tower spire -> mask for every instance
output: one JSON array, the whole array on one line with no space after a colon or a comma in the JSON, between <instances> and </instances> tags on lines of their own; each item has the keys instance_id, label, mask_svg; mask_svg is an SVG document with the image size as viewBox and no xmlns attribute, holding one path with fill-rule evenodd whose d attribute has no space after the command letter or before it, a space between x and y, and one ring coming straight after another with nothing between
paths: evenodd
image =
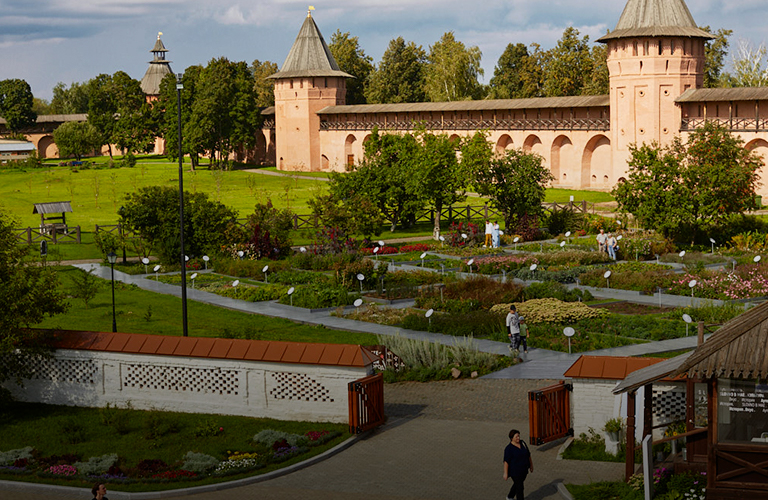
<instances>
[{"instance_id":1,"label":"tower spire","mask_svg":"<svg viewBox=\"0 0 768 500\"><path fill-rule=\"evenodd\" d=\"M166 61L166 53L168 52L163 43L161 37L164 33L158 32L157 38L153 47L150 51L154 55L153 60L149 62L149 67L141 81L141 88L147 96L157 96L160 92L160 83L165 75L172 73L170 66L170 61Z\"/></svg>"}]
</instances>

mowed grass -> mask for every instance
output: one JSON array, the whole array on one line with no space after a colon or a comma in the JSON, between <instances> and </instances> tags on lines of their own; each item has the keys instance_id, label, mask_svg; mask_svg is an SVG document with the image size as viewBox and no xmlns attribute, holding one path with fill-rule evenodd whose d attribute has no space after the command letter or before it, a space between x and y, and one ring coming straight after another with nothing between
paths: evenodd
<instances>
[{"instance_id":1,"label":"mowed grass","mask_svg":"<svg viewBox=\"0 0 768 500\"><path fill-rule=\"evenodd\" d=\"M245 334L252 339L262 340L363 345L373 345L377 344L375 335L329 329L322 326L299 324L288 320L244 313L187 300L189 336L198 337L224 337ZM182 304L180 298L142 290L135 286L116 282L115 287L116 320L118 332L182 336ZM71 297L68 302L72 305L67 313L47 318L36 327L41 328L58 328L66 330L98 331L107 332L112 331L112 313L111 282L100 279L101 287L95 298L86 307L83 300ZM82 271L73 267L65 267L58 270L62 288L69 293L72 289L72 275Z\"/></svg>"},{"instance_id":2,"label":"mowed grass","mask_svg":"<svg viewBox=\"0 0 768 500\"><path fill-rule=\"evenodd\" d=\"M24 171L10 169L0 170L0 204L21 222L22 226L38 227L41 216L32 213L34 203L70 201L74 212L67 215L67 224L74 226L79 225L85 230L92 231L95 225L106 225L118 223L117 210L125 203L126 195L147 186L178 186L178 164L153 157L149 160L139 159L139 163L133 168L93 168L82 170L69 167L53 167ZM255 204L270 199L277 208L290 208L299 213L308 213L306 201L318 193L324 193L327 188L327 182L285 177L269 176L242 170L220 171L203 167L191 172L186 164L183 179L185 191L207 193L211 199L219 201L239 212L240 217L245 217L252 213ZM101 163L107 160L100 158Z\"/></svg>"}]
</instances>

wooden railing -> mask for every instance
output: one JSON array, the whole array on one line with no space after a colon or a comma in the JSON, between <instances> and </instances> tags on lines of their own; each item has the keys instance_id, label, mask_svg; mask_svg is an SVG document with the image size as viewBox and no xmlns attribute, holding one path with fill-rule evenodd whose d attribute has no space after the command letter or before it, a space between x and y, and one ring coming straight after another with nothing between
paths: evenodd
<instances>
[{"instance_id":1,"label":"wooden railing","mask_svg":"<svg viewBox=\"0 0 768 500\"><path fill-rule=\"evenodd\" d=\"M33 228L31 227L14 229L14 233L21 242L28 244L37 243L41 241L46 241L53 244L68 242L73 243L81 243L81 230L80 226L73 227L69 226L55 225L51 224L40 228Z\"/></svg>"},{"instance_id":2,"label":"wooden railing","mask_svg":"<svg viewBox=\"0 0 768 500\"><path fill-rule=\"evenodd\" d=\"M753 131L755 132L768 130L768 119L760 118L719 118L711 117L707 118L700 117L696 118L683 118L681 124L681 131L692 131L704 126L707 122L717 124L727 128L731 131Z\"/></svg>"},{"instance_id":3,"label":"wooden railing","mask_svg":"<svg viewBox=\"0 0 768 500\"><path fill-rule=\"evenodd\" d=\"M383 424L385 420L384 409L383 384L383 375L381 373L371 376L349 383L348 387L349 399L349 425L350 433L355 434L365 432Z\"/></svg>"},{"instance_id":4,"label":"wooden railing","mask_svg":"<svg viewBox=\"0 0 768 500\"><path fill-rule=\"evenodd\" d=\"M542 118L526 119L433 119L427 120L409 119L391 120L380 117L370 121L346 120L342 119L336 120L324 117L320 124L321 130L367 131L377 127L382 130L398 130L403 131L414 130L424 127L428 130L521 130L606 131L610 131L610 120L606 118L561 118L546 119Z\"/></svg>"},{"instance_id":5,"label":"wooden railing","mask_svg":"<svg viewBox=\"0 0 768 500\"><path fill-rule=\"evenodd\" d=\"M570 402L570 393L573 389L573 385L562 382L546 388L529 392L529 413L530 443L534 445L541 445L564 437L573 435L573 429L571 425Z\"/></svg>"}]
</instances>

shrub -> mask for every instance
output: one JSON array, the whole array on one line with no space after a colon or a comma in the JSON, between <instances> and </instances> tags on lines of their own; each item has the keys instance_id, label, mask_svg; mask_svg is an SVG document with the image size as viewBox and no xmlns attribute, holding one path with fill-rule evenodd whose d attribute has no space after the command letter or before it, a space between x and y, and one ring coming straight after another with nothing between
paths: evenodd
<instances>
[{"instance_id":1,"label":"shrub","mask_svg":"<svg viewBox=\"0 0 768 500\"><path fill-rule=\"evenodd\" d=\"M357 277L360 274L364 275L363 288L368 289L375 289L381 278L387 274L388 264L383 262L376 263L368 259L365 259L336 266L336 283L350 290L358 290L360 287L360 282Z\"/></svg>"},{"instance_id":2,"label":"shrub","mask_svg":"<svg viewBox=\"0 0 768 500\"><path fill-rule=\"evenodd\" d=\"M285 440L289 446L301 446L305 445L309 442L309 438L306 436L279 431L271 429L266 429L261 431L254 436L253 440L267 447L271 448L274 444Z\"/></svg>"},{"instance_id":3,"label":"shrub","mask_svg":"<svg viewBox=\"0 0 768 500\"><path fill-rule=\"evenodd\" d=\"M421 252L425 252L431 249L429 244L415 244L411 245L403 245L398 248L398 253Z\"/></svg>"},{"instance_id":4,"label":"shrub","mask_svg":"<svg viewBox=\"0 0 768 500\"><path fill-rule=\"evenodd\" d=\"M360 260L363 257L357 253L323 254L308 252L300 252L291 256L289 263L293 268L316 271L328 271L333 270L339 266Z\"/></svg>"},{"instance_id":5,"label":"shrub","mask_svg":"<svg viewBox=\"0 0 768 500\"><path fill-rule=\"evenodd\" d=\"M106 473L109 469L117 463L118 459L118 454L106 454L99 457L91 457L87 462L76 462L72 465L78 470L80 474L87 475L98 475Z\"/></svg>"},{"instance_id":6,"label":"shrub","mask_svg":"<svg viewBox=\"0 0 768 500\"><path fill-rule=\"evenodd\" d=\"M235 287L221 288L216 291L217 294L227 297L252 302L260 302L265 301L278 300L286 294L288 287L283 285L271 285L255 286L242 285Z\"/></svg>"},{"instance_id":7,"label":"shrub","mask_svg":"<svg viewBox=\"0 0 768 500\"><path fill-rule=\"evenodd\" d=\"M5 466L13 464L16 461L22 459L32 460L33 458L32 452L34 452L32 446L23 448L11 450L3 452L0 452L0 465Z\"/></svg>"},{"instance_id":8,"label":"shrub","mask_svg":"<svg viewBox=\"0 0 768 500\"><path fill-rule=\"evenodd\" d=\"M460 314L455 313L435 314L429 319L425 317L423 313L410 313L404 316L400 324L402 328L422 331L438 332L446 335L459 336L471 336L475 338L487 338L502 341L507 341L505 321L506 312L502 314L486 311L473 311L468 313Z\"/></svg>"},{"instance_id":9,"label":"shrub","mask_svg":"<svg viewBox=\"0 0 768 500\"><path fill-rule=\"evenodd\" d=\"M218 459L209 455L201 453L197 453L190 451L184 456L182 469L200 474L216 467L219 463Z\"/></svg>"},{"instance_id":10,"label":"shrub","mask_svg":"<svg viewBox=\"0 0 768 500\"><path fill-rule=\"evenodd\" d=\"M449 350L443 345L423 340L410 339L396 334L395 336L384 338L380 337L379 342L386 344L391 351L396 353L409 368L430 368L437 369L445 367L450 361Z\"/></svg>"},{"instance_id":11,"label":"shrub","mask_svg":"<svg viewBox=\"0 0 768 500\"><path fill-rule=\"evenodd\" d=\"M287 285L310 284L317 284L326 283L330 280L327 275L319 273L299 270L282 270L270 274L269 279L270 283L278 283Z\"/></svg>"},{"instance_id":12,"label":"shrub","mask_svg":"<svg viewBox=\"0 0 768 500\"><path fill-rule=\"evenodd\" d=\"M481 234L478 224L459 222L458 224L452 223L447 234L445 236L445 240L448 245L452 247L477 246L482 244L484 237L484 230ZM461 237L463 234L467 236L466 238Z\"/></svg>"},{"instance_id":13,"label":"shrub","mask_svg":"<svg viewBox=\"0 0 768 500\"><path fill-rule=\"evenodd\" d=\"M655 293L658 288L667 288L671 286L676 278L680 276L669 270L663 269L655 269L650 265L645 271L625 271L620 268L615 269L611 267L612 273L609 279L611 288L640 291L648 293ZM589 270L579 275L579 279L582 285L596 287L604 288L607 283L604 277L606 268Z\"/></svg>"},{"instance_id":14,"label":"shrub","mask_svg":"<svg viewBox=\"0 0 768 500\"><path fill-rule=\"evenodd\" d=\"M160 472L168 469L168 465L163 461L159 459L146 459L139 462L136 467L136 475L140 477L145 477L152 476Z\"/></svg>"},{"instance_id":15,"label":"shrub","mask_svg":"<svg viewBox=\"0 0 768 500\"><path fill-rule=\"evenodd\" d=\"M264 266L269 266L268 270L269 278L273 274L282 271L289 271L291 267L290 262L284 261L237 259L228 259L224 258L218 260L216 264L216 271L221 274L238 277L246 277L261 281L265 279L263 271Z\"/></svg>"},{"instance_id":16,"label":"shrub","mask_svg":"<svg viewBox=\"0 0 768 500\"><path fill-rule=\"evenodd\" d=\"M529 300L545 298L554 298L566 302L573 302L582 301L587 302L595 299L589 291L583 291L579 289L574 289L570 290L560 283L556 282L534 282L527 286L523 291L524 300Z\"/></svg>"},{"instance_id":17,"label":"shrub","mask_svg":"<svg viewBox=\"0 0 768 500\"><path fill-rule=\"evenodd\" d=\"M568 324L577 322L581 320L593 318L601 318L608 315L607 310L596 308L591 308L585 304L576 302L567 303L553 298L545 298L543 299L535 299L516 304L517 310L519 314L525 316L526 322L530 325L538 323L557 323ZM510 303L505 304L499 304L491 308L491 312L506 314L509 310Z\"/></svg>"},{"instance_id":18,"label":"shrub","mask_svg":"<svg viewBox=\"0 0 768 500\"><path fill-rule=\"evenodd\" d=\"M499 302L518 302L522 296L523 287L512 282L502 283L483 276L478 276L468 279L449 283L441 290L434 287L423 288L417 300L417 307L430 308L441 310L451 310L455 312L467 312L478 309L489 309Z\"/></svg>"},{"instance_id":19,"label":"shrub","mask_svg":"<svg viewBox=\"0 0 768 500\"><path fill-rule=\"evenodd\" d=\"M77 444L83 442L85 439L85 427L82 422L81 422L71 417L60 420L62 421L59 423L60 429L60 434L63 442L67 444Z\"/></svg>"},{"instance_id":20,"label":"shrub","mask_svg":"<svg viewBox=\"0 0 768 500\"><path fill-rule=\"evenodd\" d=\"M279 297L279 302L283 304L292 304L296 307L300 307L310 309L318 309L343 306L349 305L353 303L357 295L350 295L345 287L338 286L312 284L297 286L291 297L284 293Z\"/></svg>"}]
</instances>

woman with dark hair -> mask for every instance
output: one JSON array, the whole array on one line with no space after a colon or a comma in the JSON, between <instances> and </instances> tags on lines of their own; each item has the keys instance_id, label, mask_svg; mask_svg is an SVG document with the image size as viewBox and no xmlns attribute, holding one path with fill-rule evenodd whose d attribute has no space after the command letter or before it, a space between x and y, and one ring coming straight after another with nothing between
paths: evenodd
<instances>
[{"instance_id":1,"label":"woman with dark hair","mask_svg":"<svg viewBox=\"0 0 768 500\"><path fill-rule=\"evenodd\" d=\"M525 442L520 439L520 432L513 428L509 433L510 444L505 448L504 455L504 481L512 478L513 484L507 496L507 500L524 500L524 481L529 471L533 473L533 465L530 452Z\"/></svg>"},{"instance_id":2,"label":"woman with dark hair","mask_svg":"<svg viewBox=\"0 0 768 500\"><path fill-rule=\"evenodd\" d=\"M96 483L91 490L95 500L109 500L106 496L106 486L102 483Z\"/></svg>"}]
</instances>

